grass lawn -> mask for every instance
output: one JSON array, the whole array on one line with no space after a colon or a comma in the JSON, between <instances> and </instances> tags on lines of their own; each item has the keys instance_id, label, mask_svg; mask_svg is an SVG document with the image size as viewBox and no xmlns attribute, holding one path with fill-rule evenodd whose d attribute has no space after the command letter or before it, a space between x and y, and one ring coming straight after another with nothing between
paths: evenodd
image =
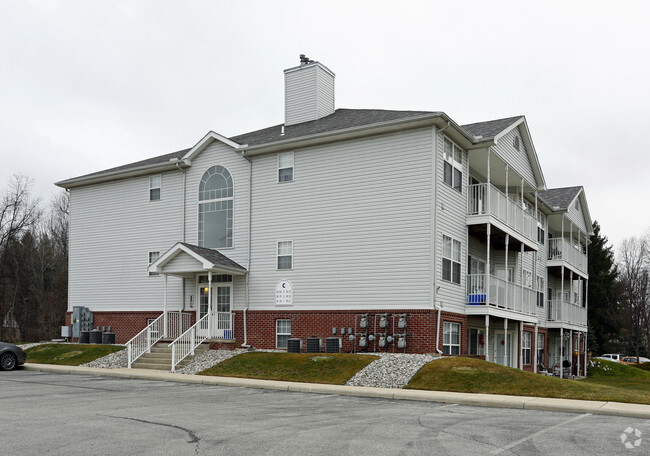
<instances>
[{"instance_id":1,"label":"grass lawn","mask_svg":"<svg viewBox=\"0 0 650 456\"><path fill-rule=\"evenodd\" d=\"M106 345L68 344L42 344L25 350L27 363L34 363L64 365L77 366L118 351L124 350L124 346Z\"/></svg>"},{"instance_id":2,"label":"grass lawn","mask_svg":"<svg viewBox=\"0 0 650 456\"><path fill-rule=\"evenodd\" d=\"M589 372L589 378L583 381L591 384L611 386L631 391L638 391L642 392L650 397L650 371L634 366L630 366L620 363L602 360L593 360Z\"/></svg>"},{"instance_id":3,"label":"grass lawn","mask_svg":"<svg viewBox=\"0 0 650 456\"><path fill-rule=\"evenodd\" d=\"M275 380L333 384L343 385L357 372L378 358L377 356L346 354L300 354L256 352L239 355L222 362L211 368L200 373L199 375L221 376Z\"/></svg>"},{"instance_id":4,"label":"grass lawn","mask_svg":"<svg viewBox=\"0 0 650 456\"><path fill-rule=\"evenodd\" d=\"M645 371L632 366L624 366L617 363L607 363L619 365L625 374L622 378L627 378L623 386L616 385L615 379L622 376L610 374L607 369L602 375L598 372L599 368L594 369L593 377L587 380L578 381L555 378L523 371L480 360L460 357L449 357L428 363L415 375L406 387L412 389L528 396L635 403L650 404L649 386L650 378ZM634 373L629 373L626 369L633 369ZM598 380L606 377L606 381Z\"/></svg>"}]
</instances>

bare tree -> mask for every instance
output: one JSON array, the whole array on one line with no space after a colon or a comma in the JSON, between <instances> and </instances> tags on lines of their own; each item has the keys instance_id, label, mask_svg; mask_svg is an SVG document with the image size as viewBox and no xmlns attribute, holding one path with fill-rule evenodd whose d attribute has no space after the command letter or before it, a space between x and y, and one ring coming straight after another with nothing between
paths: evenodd
<instances>
[{"instance_id":1,"label":"bare tree","mask_svg":"<svg viewBox=\"0 0 650 456\"><path fill-rule=\"evenodd\" d=\"M638 238L633 237L622 242L619 254L619 301L616 317L621 325L621 336L637 357L648 350L648 330L650 323L650 246L647 237Z\"/></svg>"},{"instance_id":2,"label":"bare tree","mask_svg":"<svg viewBox=\"0 0 650 456\"><path fill-rule=\"evenodd\" d=\"M32 197L31 192L32 180L25 176L14 175L5 189L0 196L0 339L3 335L5 315L16 305L16 289L6 275L8 254L11 244L16 242L23 234L34 226L40 218L41 212L38 199Z\"/></svg>"}]
</instances>

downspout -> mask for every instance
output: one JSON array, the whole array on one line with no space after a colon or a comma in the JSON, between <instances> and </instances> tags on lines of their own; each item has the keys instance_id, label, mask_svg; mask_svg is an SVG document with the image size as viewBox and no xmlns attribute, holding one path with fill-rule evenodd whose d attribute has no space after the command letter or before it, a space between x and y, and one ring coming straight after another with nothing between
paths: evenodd
<instances>
[{"instance_id":1,"label":"downspout","mask_svg":"<svg viewBox=\"0 0 650 456\"><path fill-rule=\"evenodd\" d=\"M185 242L185 229L186 195L186 171L181 168L177 162L176 164L177 169L182 172L183 176L182 181L182 189L183 187L182 196L182 221L181 219L182 227L182 234L181 238L182 242ZM185 300L186 286L185 279L183 276L182 281L182 307L180 312L185 312Z\"/></svg>"},{"instance_id":2,"label":"downspout","mask_svg":"<svg viewBox=\"0 0 650 456\"><path fill-rule=\"evenodd\" d=\"M441 313L442 305L440 305L436 304L435 307L438 311L437 319L436 334L436 349L437 353L441 355L443 353L439 348L439 335L440 325Z\"/></svg>"},{"instance_id":3,"label":"downspout","mask_svg":"<svg viewBox=\"0 0 650 456\"><path fill-rule=\"evenodd\" d=\"M247 342L247 313L249 306L249 281L251 257L251 229L252 225L251 221L252 211L252 161L246 154L243 149L241 152L242 157L246 159L249 163L249 178L248 211L248 237L246 274L245 291L245 307L243 311L244 343L240 347L246 348L250 348Z\"/></svg>"},{"instance_id":4,"label":"downspout","mask_svg":"<svg viewBox=\"0 0 650 456\"><path fill-rule=\"evenodd\" d=\"M439 134L441 134L450 126L450 122L448 120L447 123L443 128L436 132L435 137L433 160L433 203L434 209L432 212L432 243L431 250L432 272L432 287L433 309L437 309L436 342L436 351L439 355L443 353L439 348L439 338L441 314L442 305L437 304L437 293L439 289L436 285L437 278L436 257L437 221L437 214L438 204L437 199L439 178L438 177L438 150Z\"/></svg>"}]
</instances>

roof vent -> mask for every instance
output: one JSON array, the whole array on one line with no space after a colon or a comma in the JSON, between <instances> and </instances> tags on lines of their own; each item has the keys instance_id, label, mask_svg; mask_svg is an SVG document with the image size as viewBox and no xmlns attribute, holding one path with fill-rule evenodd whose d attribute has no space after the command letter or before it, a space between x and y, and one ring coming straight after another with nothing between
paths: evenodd
<instances>
[{"instance_id":1,"label":"roof vent","mask_svg":"<svg viewBox=\"0 0 650 456\"><path fill-rule=\"evenodd\" d=\"M314 63L314 61L310 59L304 54L300 54L300 63L301 65L305 65L310 63Z\"/></svg>"}]
</instances>

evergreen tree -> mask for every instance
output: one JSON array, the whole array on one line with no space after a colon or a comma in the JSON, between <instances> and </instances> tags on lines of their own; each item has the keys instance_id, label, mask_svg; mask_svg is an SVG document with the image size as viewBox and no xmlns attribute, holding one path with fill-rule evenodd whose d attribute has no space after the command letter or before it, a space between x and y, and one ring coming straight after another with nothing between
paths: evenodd
<instances>
[{"instance_id":1,"label":"evergreen tree","mask_svg":"<svg viewBox=\"0 0 650 456\"><path fill-rule=\"evenodd\" d=\"M618 322L611 317L616 311L618 296L616 282L618 271L615 262L615 257L612 246L608 246L608 240L606 236L601 235L600 225L594 220L592 227L594 233L588 248L588 257L589 261L588 268L589 279L588 296L588 322L590 333L594 334L596 339L589 342L590 346L606 351L615 345L620 330Z\"/></svg>"}]
</instances>

